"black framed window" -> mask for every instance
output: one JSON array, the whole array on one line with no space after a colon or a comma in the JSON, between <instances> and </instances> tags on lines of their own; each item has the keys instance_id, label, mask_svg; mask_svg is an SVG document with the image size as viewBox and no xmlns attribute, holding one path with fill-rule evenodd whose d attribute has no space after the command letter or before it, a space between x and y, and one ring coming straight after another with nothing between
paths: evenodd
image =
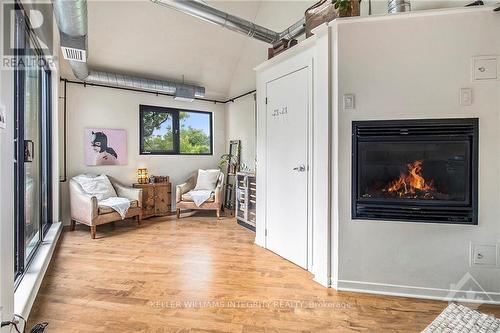
<instances>
[{"instance_id":1,"label":"black framed window","mask_svg":"<svg viewBox=\"0 0 500 333\"><path fill-rule=\"evenodd\" d=\"M144 105L140 105L140 155L213 155L213 135L212 112L207 112Z\"/></svg>"},{"instance_id":2,"label":"black framed window","mask_svg":"<svg viewBox=\"0 0 500 333\"><path fill-rule=\"evenodd\" d=\"M32 30L21 6L16 4L16 18L15 33L17 66L15 72L15 150L16 154L15 167L15 267L16 286L25 271L38 249L52 221L51 164L51 71L44 59L43 52Z\"/></svg>"}]
</instances>

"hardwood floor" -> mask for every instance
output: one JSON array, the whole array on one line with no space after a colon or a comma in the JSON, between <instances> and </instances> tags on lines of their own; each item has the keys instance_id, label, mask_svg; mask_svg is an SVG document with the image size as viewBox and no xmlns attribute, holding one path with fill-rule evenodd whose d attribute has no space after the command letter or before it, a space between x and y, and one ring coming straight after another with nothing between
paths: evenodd
<instances>
[{"instance_id":1,"label":"hardwood floor","mask_svg":"<svg viewBox=\"0 0 500 333\"><path fill-rule=\"evenodd\" d=\"M444 302L340 292L324 288L311 280L311 275L289 262L253 244L254 234L240 226L232 219L216 220L212 215L195 215L178 221L173 217L144 220L141 226L131 221L98 227L97 239L90 240L88 227L79 225L74 232L64 232L35 302L29 321L29 328L36 322L49 321L47 333L134 332L246 332L250 333L269 332L420 332L447 306ZM500 316L500 307L484 306L479 310Z\"/></svg>"}]
</instances>

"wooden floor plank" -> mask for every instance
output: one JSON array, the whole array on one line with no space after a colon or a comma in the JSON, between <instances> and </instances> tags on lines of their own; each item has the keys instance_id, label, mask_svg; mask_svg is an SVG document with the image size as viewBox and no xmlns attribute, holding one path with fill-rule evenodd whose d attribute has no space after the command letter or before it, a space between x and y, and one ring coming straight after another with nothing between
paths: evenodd
<instances>
[{"instance_id":1,"label":"wooden floor plank","mask_svg":"<svg viewBox=\"0 0 500 333\"><path fill-rule=\"evenodd\" d=\"M234 219L217 220L209 215L198 214L177 220L171 217L145 220L140 227L132 221L124 221L113 227L109 225L99 226L96 240L90 240L88 227L78 225L75 232L64 231L33 307L28 326L41 321L49 321L48 333L143 332L161 333L172 332L240 332L244 333L275 332L420 332L443 310L447 303L427 300L338 292L323 287L313 281L311 274L274 254L253 244L255 234L239 226ZM500 317L500 307L482 306L480 310Z\"/></svg>"}]
</instances>

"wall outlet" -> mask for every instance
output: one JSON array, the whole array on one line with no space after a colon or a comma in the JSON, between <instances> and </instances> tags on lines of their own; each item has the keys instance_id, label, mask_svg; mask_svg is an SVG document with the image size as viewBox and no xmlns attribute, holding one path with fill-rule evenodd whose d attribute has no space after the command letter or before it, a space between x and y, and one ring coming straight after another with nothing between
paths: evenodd
<instances>
[{"instance_id":1,"label":"wall outlet","mask_svg":"<svg viewBox=\"0 0 500 333\"><path fill-rule=\"evenodd\" d=\"M472 103L472 88L460 88L460 105L466 106L470 106Z\"/></svg>"},{"instance_id":2,"label":"wall outlet","mask_svg":"<svg viewBox=\"0 0 500 333\"><path fill-rule=\"evenodd\" d=\"M498 264L498 248L497 244L491 243L477 243L471 242L471 251L470 256L471 254L470 262L471 266L480 267L496 267Z\"/></svg>"},{"instance_id":3,"label":"wall outlet","mask_svg":"<svg viewBox=\"0 0 500 333\"><path fill-rule=\"evenodd\" d=\"M353 94L344 94L343 99L343 109L346 110L351 110L355 109L355 95Z\"/></svg>"}]
</instances>

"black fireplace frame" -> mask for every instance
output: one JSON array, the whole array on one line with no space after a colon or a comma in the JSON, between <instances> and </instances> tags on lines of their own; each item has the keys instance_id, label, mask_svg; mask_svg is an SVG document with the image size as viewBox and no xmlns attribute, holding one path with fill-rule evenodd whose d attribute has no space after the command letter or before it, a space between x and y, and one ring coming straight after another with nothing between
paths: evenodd
<instances>
[{"instance_id":1,"label":"black fireplace frame","mask_svg":"<svg viewBox=\"0 0 500 333\"><path fill-rule=\"evenodd\" d=\"M371 220L413 222L478 225L478 199L479 141L479 118L451 118L445 119L386 120L364 121L352 121L352 163L351 214L352 220ZM416 200L400 201L387 199L367 200L359 197L358 181L360 176L358 165L358 142L382 140L387 141L420 141L441 140L448 141L454 138L469 141L469 179L466 188L466 202L458 203L441 201L433 202L426 200Z\"/></svg>"}]
</instances>

